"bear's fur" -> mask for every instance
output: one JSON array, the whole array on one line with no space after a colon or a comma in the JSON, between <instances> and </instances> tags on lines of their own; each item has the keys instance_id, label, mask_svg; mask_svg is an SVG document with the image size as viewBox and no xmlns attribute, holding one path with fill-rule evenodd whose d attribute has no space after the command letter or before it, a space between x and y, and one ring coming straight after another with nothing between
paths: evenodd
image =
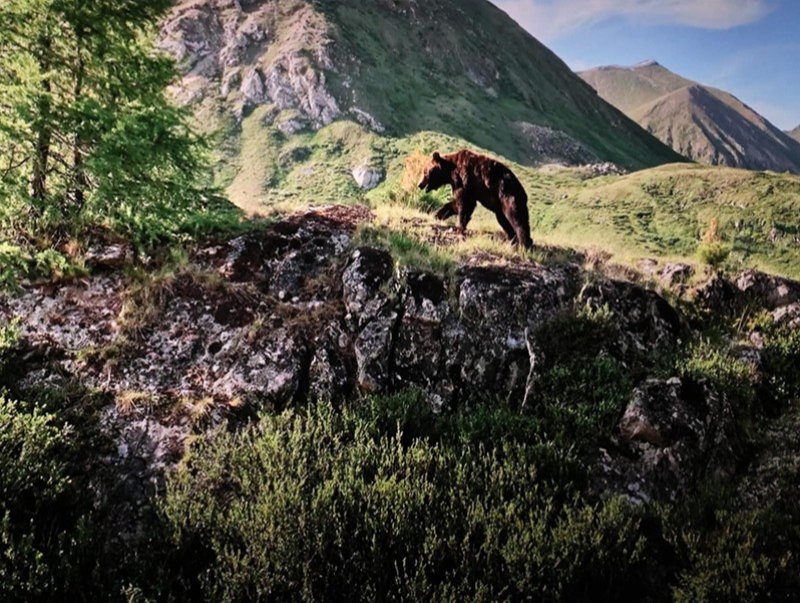
<instances>
[{"instance_id":1,"label":"bear's fur","mask_svg":"<svg viewBox=\"0 0 800 603\"><path fill-rule=\"evenodd\" d=\"M528 249L532 248L527 205L527 195L521 183L509 168L494 159L465 150L447 155L434 154L419 185L420 189L430 192L451 184L454 198L436 214L437 219L446 220L453 216L458 216L458 231L464 233L478 202L494 213L499 223L511 241Z\"/></svg>"}]
</instances>

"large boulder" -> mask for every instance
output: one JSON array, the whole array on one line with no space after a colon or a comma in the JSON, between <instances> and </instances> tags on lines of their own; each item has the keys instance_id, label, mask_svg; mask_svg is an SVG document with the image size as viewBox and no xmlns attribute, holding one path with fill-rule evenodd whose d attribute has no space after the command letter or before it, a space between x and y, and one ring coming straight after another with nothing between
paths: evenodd
<instances>
[{"instance_id":1,"label":"large boulder","mask_svg":"<svg viewBox=\"0 0 800 603\"><path fill-rule=\"evenodd\" d=\"M745 296L746 300L757 305L762 308L771 311L800 301L800 283L790 280L770 275L753 270L748 270L739 275L735 282L737 289Z\"/></svg>"},{"instance_id":2,"label":"large boulder","mask_svg":"<svg viewBox=\"0 0 800 603\"><path fill-rule=\"evenodd\" d=\"M618 333L616 341L608 342L612 352L619 357L627 361L646 359L653 356L675 342L682 329L682 322L679 313L662 297L656 293L630 283L613 281L586 284L580 293L579 300L594 311L608 310L613 314Z\"/></svg>"},{"instance_id":3,"label":"large boulder","mask_svg":"<svg viewBox=\"0 0 800 603\"><path fill-rule=\"evenodd\" d=\"M362 190L369 191L377 187L384 180L384 173L382 169L365 164L358 166L352 170L352 175L357 184Z\"/></svg>"},{"instance_id":4,"label":"large boulder","mask_svg":"<svg viewBox=\"0 0 800 603\"><path fill-rule=\"evenodd\" d=\"M561 269L532 265L523 267L497 266L469 266L460 271L458 289L458 320L449 322L444 331L446 350L446 373L457 383L457 390L462 398L485 398L489 396L523 400L532 365L530 338L539 327L572 304L578 284L576 271L568 267Z\"/></svg>"},{"instance_id":5,"label":"large boulder","mask_svg":"<svg viewBox=\"0 0 800 603\"><path fill-rule=\"evenodd\" d=\"M618 427L619 448L615 450L602 450L599 477L602 490L623 494L638 502L657 500L676 501L694 489L702 481L727 476L734 471L736 457L734 451L736 442L734 416L728 401L707 384L688 379L674 378L667 381L649 380L636 389Z\"/></svg>"},{"instance_id":6,"label":"large boulder","mask_svg":"<svg viewBox=\"0 0 800 603\"><path fill-rule=\"evenodd\" d=\"M390 361L394 344L395 330L398 314L393 297L388 289L393 275L393 259L386 251L367 247L356 250L351 256L351 261L342 275L344 304L347 311L346 319L356 337L354 346L357 365L357 383L362 391L372 393L384 391L390 383Z\"/></svg>"},{"instance_id":7,"label":"large boulder","mask_svg":"<svg viewBox=\"0 0 800 603\"><path fill-rule=\"evenodd\" d=\"M452 322L452 311L446 282L438 276L422 272L410 272L406 278L406 286L401 307L401 316L394 353L394 383L399 388L413 386L425 392L433 407L439 409L452 400L455 393L455 385L446 370L447 357L455 351L448 349L444 336L446 325Z\"/></svg>"}]
</instances>

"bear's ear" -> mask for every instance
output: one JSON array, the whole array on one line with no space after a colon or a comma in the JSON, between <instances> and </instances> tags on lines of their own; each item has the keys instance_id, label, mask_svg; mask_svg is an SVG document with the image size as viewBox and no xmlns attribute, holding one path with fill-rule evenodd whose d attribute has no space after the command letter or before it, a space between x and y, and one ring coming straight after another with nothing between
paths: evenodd
<instances>
[{"instance_id":1,"label":"bear's ear","mask_svg":"<svg viewBox=\"0 0 800 603\"><path fill-rule=\"evenodd\" d=\"M439 152L438 151L433 153L432 158L435 162L440 162L441 160L441 156Z\"/></svg>"}]
</instances>

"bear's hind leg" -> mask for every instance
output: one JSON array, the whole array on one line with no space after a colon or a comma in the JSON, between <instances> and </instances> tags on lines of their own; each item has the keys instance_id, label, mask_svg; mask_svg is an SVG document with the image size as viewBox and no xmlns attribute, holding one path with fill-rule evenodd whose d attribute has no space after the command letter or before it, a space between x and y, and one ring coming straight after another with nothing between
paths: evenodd
<instances>
[{"instance_id":1,"label":"bear's hind leg","mask_svg":"<svg viewBox=\"0 0 800 603\"><path fill-rule=\"evenodd\" d=\"M507 236L510 242L516 243L516 234L514 229L501 211L496 211L496 217L498 222Z\"/></svg>"},{"instance_id":2,"label":"bear's hind leg","mask_svg":"<svg viewBox=\"0 0 800 603\"><path fill-rule=\"evenodd\" d=\"M516 235L516 243L528 250L533 249L533 244L530 235L529 221L526 201L518 205L512 197L509 203L503 203L505 216L511 225Z\"/></svg>"}]
</instances>

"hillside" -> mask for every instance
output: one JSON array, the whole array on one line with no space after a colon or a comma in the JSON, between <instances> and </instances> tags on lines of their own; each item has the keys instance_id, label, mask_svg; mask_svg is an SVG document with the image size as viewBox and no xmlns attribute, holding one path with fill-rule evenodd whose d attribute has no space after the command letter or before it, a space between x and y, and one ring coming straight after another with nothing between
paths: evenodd
<instances>
[{"instance_id":1,"label":"hillside","mask_svg":"<svg viewBox=\"0 0 800 603\"><path fill-rule=\"evenodd\" d=\"M788 134L800 142L800 126L799 126L793 130L789 131Z\"/></svg>"},{"instance_id":2,"label":"hillside","mask_svg":"<svg viewBox=\"0 0 800 603\"><path fill-rule=\"evenodd\" d=\"M392 0L325 2L264 0L240 5L222 0L183 0L163 27L161 47L179 60L184 76L174 92L179 100L194 107L203 126L226 135L223 183L232 187L233 200L253 199L265 191L284 188L284 175L300 167L308 178L315 166L303 152L287 150L296 137L308 136L334 123L352 124L347 150L361 145L361 156L352 158L345 175L361 162L380 172L369 148L426 130L450 135L494 151L523 164L612 162L633 170L681 159L600 98L561 61L487 0L417 2L413 0Z\"/></svg>"},{"instance_id":3,"label":"hillside","mask_svg":"<svg viewBox=\"0 0 800 603\"><path fill-rule=\"evenodd\" d=\"M623 110L627 115L681 154L702 163L760 170L787 171L800 174L800 144L731 94L690 81L670 71L653 60L631 67L602 67L580 73L581 77L596 89L601 97Z\"/></svg>"},{"instance_id":4,"label":"hillside","mask_svg":"<svg viewBox=\"0 0 800 603\"><path fill-rule=\"evenodd\" d=\"M61 2L0 2L0 32L32 19L10 44L0 34L0 72L14 74L33 102L0 105L0 594L0 602L146 602L605 601L800 601L800 291L800 227L800 176L680 162L625 172L674 153L608 105L488 3L390 0L210 0L181 3L167 24L160 44L182 60L182 78L154 53L151 34L173 4L152 0L120 4ZM453 191L424 192L417 187L434 151L466 147L501 158L526 187L534 249L511 246L492 212L479 207L466 233L434 217ZM44 186L51 128L58 126L53 162L73 161L61 187ZM529 55L469 55L514 42ZM94 121L101 121L102 146L89 145ZM163 93L170 93L195 111L175 110ZM63 62L43 62L52 41ZM123 90L150 91L123 104ZM22 138L37 155L18 155ZM190 119L210 135L195 137ZM501 191L515 182L503 173Z\"/></svg>"}]
</instances>

